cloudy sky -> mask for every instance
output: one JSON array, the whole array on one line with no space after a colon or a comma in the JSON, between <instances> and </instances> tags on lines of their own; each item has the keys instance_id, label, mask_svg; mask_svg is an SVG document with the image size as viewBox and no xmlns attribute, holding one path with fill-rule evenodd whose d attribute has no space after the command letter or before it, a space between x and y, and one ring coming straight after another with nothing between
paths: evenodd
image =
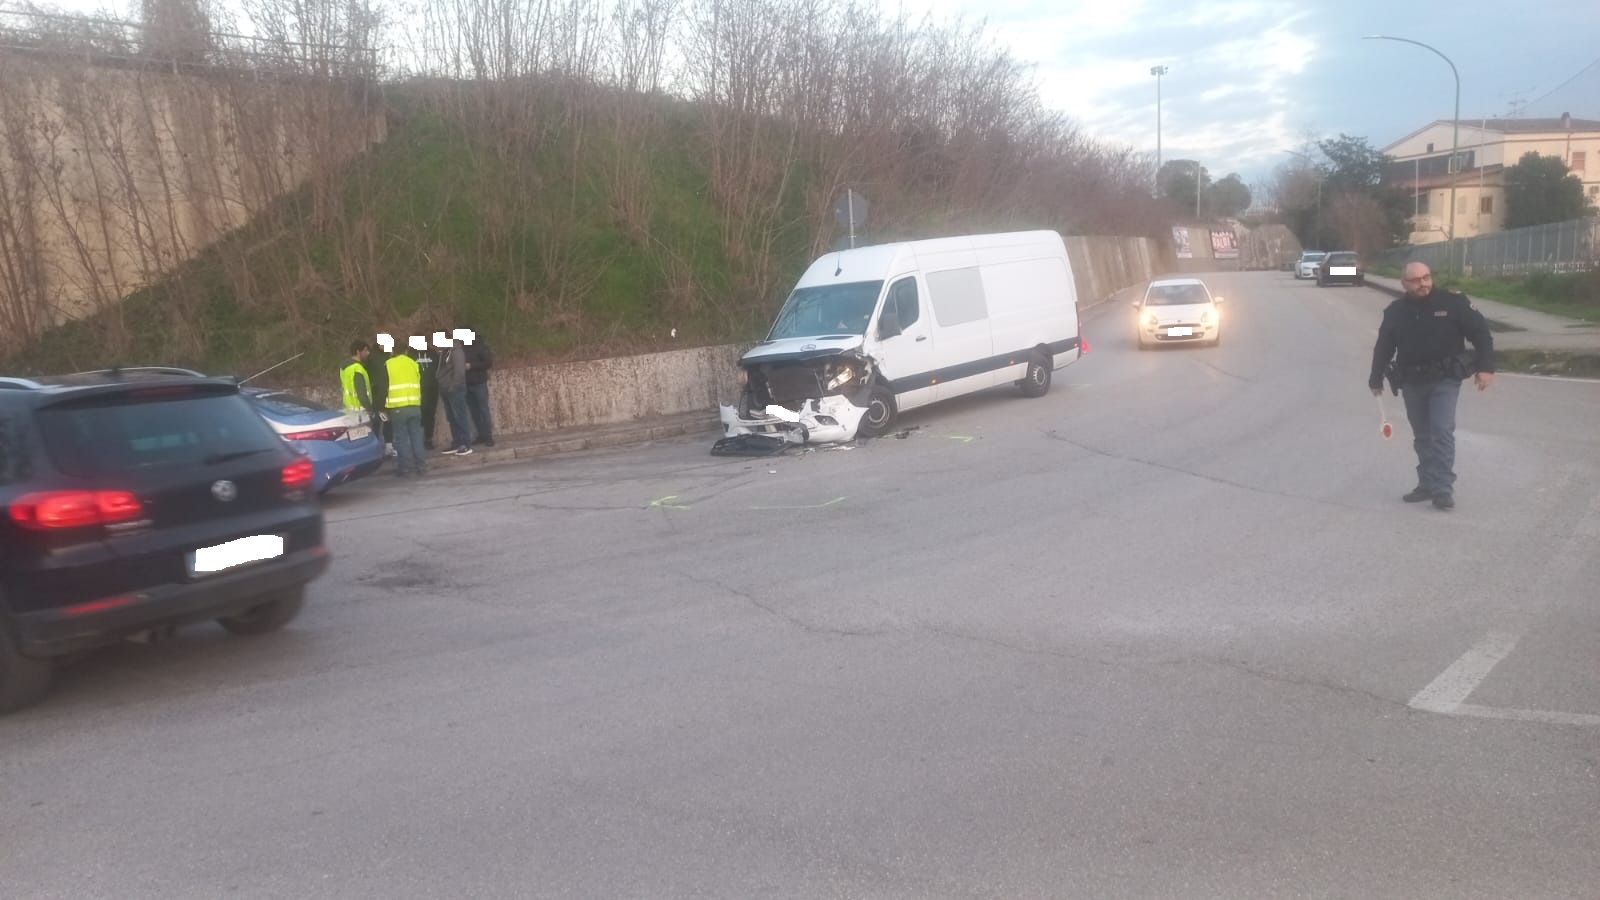
<instances>
[{"instance_id":1,"label":"cloudy sky","mask_svg":"<svg viewBox=\"0 0 1600 900\"><path fill-rule=\"evenodd\" d=\"M987 22L986 34L1032 65L1042 101L1083 123L1094 134L1154 152L1157 91L1151 66L1169 66L1161 84L1162 158L1199 158L1214 176L1237 170L1251 182L1288 158L1280 150L1304 148L1308 140L1344 133L1365 136L1378 148L1433 120L1450 118L1455 85L1446 62L1422 48L1396 42L1360 40L1369 33L1423 40L1450 56L1461 73L1461 117L1506 116L1519 101L1527 115L1600 117L1600 64L1600 0L1526 0L1492 5L1476 0L934 0L936 14Z\"/></svg>"},{"instance_id":2,"label":"cloudy sky","mask_svg":"<svg viewBox=\"0 0 1600 900\"><path fill-rule=\"evenodd\" d=\"M1378 148L1452 111L1454 84L1446 63L1420 47L1385 41L1362 41L1362 35L1379 33L1421 40L1445 52L1460 69L1462 118L1505 116L1522 103L1522 115L1600 117L1600 0L1520 0L1492 5L1483 0L880 0L886 15L919 16L925 11L946 22L984 23L989 40L1029 65L1044 105L1070 115L1095 136L1155 152L1156 88L1151 66L1169 66L1162 80L1162 158L1199 158L1215 178L1235 170L1253 184L1290 157L1280 152L1343 133L1367 137ZM136 16L137 0L43 0L44 4L81 13L110 7Z\"/></svg>"}]
</instances>

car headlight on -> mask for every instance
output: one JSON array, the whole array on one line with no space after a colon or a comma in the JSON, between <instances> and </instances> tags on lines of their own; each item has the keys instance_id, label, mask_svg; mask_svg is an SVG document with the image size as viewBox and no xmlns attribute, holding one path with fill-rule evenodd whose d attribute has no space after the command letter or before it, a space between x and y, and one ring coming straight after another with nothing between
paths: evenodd
<instances>
[{"instance_id":1,"label":"car headlight on","mask_svg":"<svg viewBox=\"0 0 1600 900\"><path fill-rule=\"evenodd\" d=\"M1143 322L1146 327L1155 328L1159 323L1157 315L1153 312L1149 312L1144 315Z\"/></svg>"},{"instance_id":2,"label":"car headlight on","mask_svg":"<svg viewBox=\"0 0 1600 900\"><path fill-rule=\"evenodd\" d=\"M846 366L840 369L829 381L827 385L827 390L835 390L853 380L855 376L853 368Z\"/></svg>"},{"instance_id":3,"label":"car headlight on","mask_svg":"<svg viewBox=\"0 0 1600 900\"><path fill-rule=\"evenodd\" d=\"M1217 318L1217 311L1213 308L1208 308L1202 312L1200 320L1202 325L1208 325L1214 323Z\"/></svg>"}]
</instances>

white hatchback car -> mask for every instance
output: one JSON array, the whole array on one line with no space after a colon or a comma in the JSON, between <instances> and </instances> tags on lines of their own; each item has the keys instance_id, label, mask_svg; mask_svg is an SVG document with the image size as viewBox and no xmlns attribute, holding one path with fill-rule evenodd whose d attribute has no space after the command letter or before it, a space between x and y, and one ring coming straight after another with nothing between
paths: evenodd
<instances>
[{"instance_id":1,"label":"white hatchback car","mask_svg":"<svg viewBox=\"0 0 1600 900\"><path fill-rule=\"evenodd\" d=\"M1220 343L1220 305L1224 298L1213 295L1201 280L1193 278L1178 278L1152 281L1143 298L1133 302L1137 317L1136 330L1138 348L1143 351L1156 344L1202 342L1214 347Z\"/></svg>"},{"instance_id":2,"label":"white hatchback car","mask_svg":"<svg viewBox=\"0 0 1600 900\"><path fill-rule=\"evenodd\" d=\"M1328 252L1306 251L1301 256L1295 265L1294 275L1296 279L1313 279L1317 277L1318 266L1329 256Z\"/></svg>"}]
</instances>

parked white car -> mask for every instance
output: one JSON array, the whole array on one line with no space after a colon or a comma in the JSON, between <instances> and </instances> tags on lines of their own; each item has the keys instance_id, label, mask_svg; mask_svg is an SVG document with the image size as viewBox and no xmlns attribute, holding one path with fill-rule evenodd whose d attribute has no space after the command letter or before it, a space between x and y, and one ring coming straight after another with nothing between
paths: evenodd
<instances>
[{"instance_id":1,"label":"parked white car","mask_svg":"<svg viewBox=\"0 0 1600 900\"><path fill-rule=\"evenodd\" d=\"M1316 278L1318 267L1328 257L1328 252L1306 251L1301 256L1295 265L1294 275L1296 279L1307 279Z\"/></svg>"},{"instance_id":2,"label":"parked white car","mask_svg":"<svg viewBox=\"0 0 1600 900\"><path fill-rule=\"evenodd\" d=\"M1202 342L1214 347L1220 343L1220 305L1224 298L1212 295L1202 280L1191 278L1157 280L1151 283L1143 297L1133 303L1136 314L1136 335L1139 350L1145 350L1157 344Z\"/></svg>"}]
</instances>

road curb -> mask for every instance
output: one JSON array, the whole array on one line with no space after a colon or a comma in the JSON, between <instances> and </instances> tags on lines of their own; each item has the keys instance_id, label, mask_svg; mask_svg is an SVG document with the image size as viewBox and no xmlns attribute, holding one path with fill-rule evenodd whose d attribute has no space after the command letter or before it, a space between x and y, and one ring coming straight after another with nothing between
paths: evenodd
<instances>
[{"instance_id":1,"label":"road curb","mask_svg":"<svg viewBox=\"0 0 1600 900\"><path fill-rule=\"evenodd\" d=\"M688 413L621 425L606 425L564 430L556 432L501 436L496 447L475 447L473 453L463 456L436 453L429 460L431 466L436 466L442 471L532 459L560 454L617 447L712 431L720 427L720 415L712 410Z\"/></svg>"}]
</instances>

